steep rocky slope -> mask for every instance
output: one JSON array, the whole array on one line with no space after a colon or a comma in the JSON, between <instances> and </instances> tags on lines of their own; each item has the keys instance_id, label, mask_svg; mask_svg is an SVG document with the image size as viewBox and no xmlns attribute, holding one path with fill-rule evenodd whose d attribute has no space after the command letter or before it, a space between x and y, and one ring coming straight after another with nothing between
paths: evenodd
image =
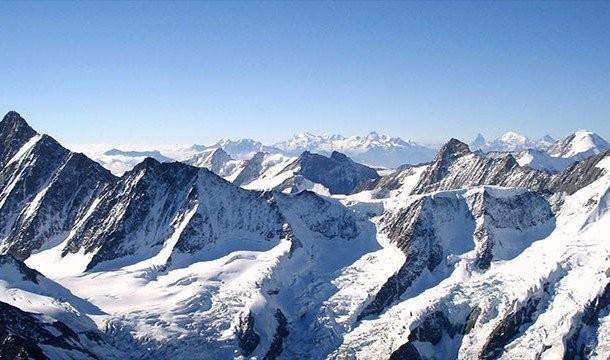
<instances>
[{"instance_id":1,"label":"steep rocky slope","mask_svg":"<svg viewBox=\"0 0 610 360\"><path fill-rule=\"evenodd\" d=\"M32 130L18 114L11 112L6 115L0 124L0 142L4 145L0 151L4 156L0 161L3 165L0 171L0 252L9 253L20 259L26 259L33 250L54 245L72 229L96 197L100 195L115 178L104 168L81 154L68 151L48 135L41 135Z\"/></svg>"}]
</instances>

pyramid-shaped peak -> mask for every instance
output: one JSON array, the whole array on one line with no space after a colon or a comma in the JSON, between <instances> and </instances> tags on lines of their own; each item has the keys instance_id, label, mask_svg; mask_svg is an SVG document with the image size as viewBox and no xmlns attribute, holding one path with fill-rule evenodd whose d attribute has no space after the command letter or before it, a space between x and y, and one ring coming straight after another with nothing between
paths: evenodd
<instances>
[{"instance_id":1,"label":"pyramid-shaped peak","mask_svg":"<svg viewBox=\"0 0 610 360\"><path fill-rule=\"evenodd\" d=\"M471 148L476 150L481 148L486 145L487 141L484 136L480 133L478 133L476 137L474 139L470 144L470 146Z\"/></svg>"},{"instance_id":2,"label":"pyramid-shaped peak","mask_svg":"<svg viewBox=\"0 0 610 360\"><path fill-rule=\"evenodd\" d=\"M30 127L26 121L18 112L14 111L9 111L3 118L1 123L1 127L4 132L8 129L19 130L23 131L24 130L28 130L28 132L34 132L34 130Z\"/></svg>"},{"instance_id":3,"label":"pyramid-shaped peak","mask_svg":"<svg viewBox=\"0 0 610 360\"><path fill-rule=\"evenodd\" d=\"M482 135L484 134L478 133L475 138L474 141L477 142L477 141L484 142L486 141L485 137Z\"/></svg>"},{"instance_id":4,"label":"pyramid-shaped peak","mask_svg":"<svg viewBox=\"0 0 610 360\"><path fill-rule=\"evenodd\" d=\"M9 111L4 117L2 121L6 121L13 122L17 121L21 122L25 122L25 121L18 112L14 111Z\"/></svg>"},{"instance_id":5,"label":"pyramid-shaped peak","mask_svg":"<svg viewBox=\"0 0 610 360\"><path fill-rule=\"evenodd\" d=\"M444 159L450 157L455 157L464 155L470 153L470 149L468 145L457 139L452 138L442 147L437 155L437 160Z\"/></svg>"},{"instance_id":6,"label":"pyramid-shaped peak","mask_svg":"<svg viewBox=\"0 0 610 360\"><path fill-rule=\"evenodd\" d=\"M4 164L26 143L38 133L29 126L25 120L16 111L9 111L0 123L0 164Z\"/></svg>"},{"instance_id":7,"label":"pyramid-shaped peak","mask_svg":"<svg viewBox=\"0 0 610 360\"><path fill-rule=\"evenodd\" d=\"M212 151L212 156L222 158L227 158L231 159L230 155L221 147L218 147Z\"/></svg>"}]
</instances>

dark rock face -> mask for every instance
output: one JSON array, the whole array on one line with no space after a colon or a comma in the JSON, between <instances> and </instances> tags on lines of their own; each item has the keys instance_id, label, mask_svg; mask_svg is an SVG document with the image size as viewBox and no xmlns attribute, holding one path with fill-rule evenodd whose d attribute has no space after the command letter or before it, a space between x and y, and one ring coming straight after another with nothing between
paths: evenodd
<instances>
[{"instance_id":1,"label":"dark rock face","mask_svg":"<svg viewBox=\"0 0 610 360\"><path fill-rule=\"evenodd\" d=\"M272 244L278 239L285 235L284 230L286 221L277 204L269 194L244 190L236 187L204 169L198 173L197 186L190 194L192 201L197 203L197 211L180 236L176 245L176 249L184 253L192 253L221 240L223 235L232 231L243 231L255 234L261 239Z\"/></svg>"},{"instance_id":2,"label":"dark rock face","mask_svg":"<svg viewBox=\"0 0 610 360\"><path fill-rule=\"evenodd\" d=\"M426 316L420 324L412 330L409 336L409 340L412 341L427 342L436 345L440 343L445 333L451 337L461 333L463 326L462 324L454 325L450 321L442 311L436 311Z\"/></svg>"},{"instance_id":3,"label":"dark rock face","mask_svg":"<svg viewBox=\"0 0 610 360\"><path fill-rule=\"evenodd\" d=\"M424 358L418 349L418 344L424 343L428 343L434 346L439 345L444 338L446 338L455 343L451 348L455 351L455 354L447 353L443 354L448 358L456 358L461 339L464 334L465 327L463 323L456 324L452 323L444 312L439 309L432 312L423 317L416 326L412 328L408 337L408 342L404 344L400 347L391 355L390 359L422 359Z\"/></svg>"},{"instance_id":4,"label":"dark rock face","mask_svg":"<svg viewBox=\"0 0 610 360\"><path fill-rule=\"evenodd\" d=\"M249 313L247 318L240 323L237 333L240 348L242 349L242 354L245 356L250 356L258 346L260 341L260 336L255 332L254 326L255 320L251 313Z\"/></svg>"},{"instance_id":5,"label":"dark rock face","mask_svg":"<svg viewBox=\"0 0 610 360\"><path fill-rule=\"evenodd\" d=\"M610 151L605 152L576 163L554 176L548 186L549 191L554 192L564 192L568 194L572 194L599 179L604 172L604 169L595 166L603 159L610 155Z\"/></svg>"},{"instance_id":6,"label":"dark rock face","mask_svg":"<svg viewBox=\"0 0 610 360\"><path fill-rule=\"evenodd\" d=\"M9 111L0 123L0 167L3 168L6 164L25 143L37 134L16 111Z\"/></svg>"},{"instance_id":7,"label":"dark rock face","mask_svg":"<svg viewBox=\"0 0 610 360\"><path fill-rule=\"evenodd\" d=\"M422 197L393 213L386 213L381 221L381 229L395 245L405 253L406 260L397 273L390 277L359 316L360 319L370 315L377 315L381 313L411 287L418 278L426 272L433 272L444 262L448 255L459 255L472 249L479 245L475 265L481 270L487 270L495 258L506 259L515 256L532 242L546 236L554 227L554 215L548 202L538 193L525 191L515 192L484 188L467 196L459 192L437 195L430 195ZM509 230L522 231L524 235L520 241L521 247L514 243L509 246L496 236L497 230L502 231ZM532 236L527 233L528 229L542 229L546 231L535 231ZM452 269L448 263L445 268Z\"/></svg>"},{"instance_id":8,"label":"dark rock face","mask_svg":"<svg viewBox=\"0 0 610 360\"><path fill-rule=\"evenodd\" d=\"M6 132L0 133L0 142L20 146L15 149L4 148L3 153L12 154L12 158L5 161L0 171L0 234L4 237L3 246L6 252L20 259L26 259L33 250L40 248L45 242L58 238L69 232L92 201L114 178L110 173L98 164L81 154L71 153L50 137L45 135L39 136L17 115L9 113L0 125ZM31 137L24 141L27 136Z\"/></svg>"},{"instance_id":9,"label":"dark rock face","mask_svg":"<svg viewBox=\"0 0 610 360\"><path fill-rule=\"evenodd\" d=\"M601 177L605 170L596 166L601 160L610 155L610 150L575 163L557 174L552 174L520 166L511 154L504 154L500 156L486 156L476 152L471 152L467 145L455 139L451 139L439 152L433 162L429 164L412 191L412 194L422 194L442 190L452 190L484 185L494 185L506 187L522 187L545 194L562 193L571 194L590 184ZM412 168L406 168L389 175L384 176L374 181L363 182L357 187L357 191L372 190L375 196L380 197L388 196L389 191L400 188L402 179L412 175Z\"/></svg>"},{"instance_id":10,"label":"dark rock face","mask_svg":"<svg viewBox=\"0 0 610 360\"><path fill-rule=\"evenodd\" d=\"M390 360L421 360L423 359L419 353L416 347L411 342L407 342L401 346L395 351L390 355Z\"/></svg>"},{"instance_id":11,"label":"dark rock face","mask_svg":"<svg viewBox=\"0 0 610 360\"><path fill-rule=\"evenodd\" d=\"M497 326L493 330L489 336L481 352L479 357L486 360L497 359L502 355L504 348L520 334L522 333L525 328L533 323L534 316L539 307L542 297L540 296L535 296L528 299L526 303L516 307L517 309L504 315Z\"/></svg>"},{"instance_id":12,"label":"dark rock face","mask_svg":"<svg viewBox=\"0 0 610 360\"><path fill-rule=\"evenodd\" d=\"M279 208L283 211L288 211L297 215L299 220L310 230L320 234L328 238L340 238L346 240L350 240L356 238L359 234L359 230L354 218L351 213L335 203L326 200L309 191L304 191L296 195L292 196L277 193L275 198L278 203ZM326 215L323 217L319 216L320 212ZM315 208L315 212L311 211Z\"/></svg>"},{"instance_id":13,"label":"dark rock face","mask_svg":"<svg viewBox=\"0 0 610 360\"><path fill-rule=\"evenodd\" d=\"M288 326L288 322L281 310L277 309L275 316L277 323L276 331L272 342L268 350L263 359L266 360L275 360L282 353L284 340L289 334Z\"/></svg>"},{"instance_id":14,"label":"dark rock face","mask_svg":"<svg viewBox=\"0 0 610 360\"><path fill-rule=\"evenodd\" d=\"M382 231L386 232L389 239L406 254L406 260L397 273L390 277L375 296L374 300L364 309L359 318L379 314L395 301L426 271L433 272L448 254L443 244L448 240L436 232L435 228L448 226L455 229L455 234L473 234L475 226L475 219L469 212L466 202L456 196L449 196L445 197L422 197L394 214L386 214L383 220ZM459 236L454 240L466 244L460 251L465 251L475 246L472 240Z\"/></svg>"},{"instance_id":15,"label":"dark rock face","mask_svg":"<svg viewBox=\"0 0 610 360\"><path fill-rule=\"evenodd\" d=\"M564 360L583 359L588 359L598 345L597 330L600 324L600 318L610 311L610 282L605 287L599 296L592 301L586 306L579 319L574 319L568 336L564 341L565 345Z\"/></svg>"},{"instance_id":16,"label":"dark rock face","mask_svg":"<svg viewBox=\"0 0 610 360\"><path fill-rule=\"evenodd\" d=\"M470 151L467 145L453 138L441 149L433 162L422 175L418 183L413 190L413 194L421 194L436 191L457 189L483 185L496 185L508 187L525 187L529 189L539 191L543 190L551 178L548 174L528 168L519 166L513 156L509 154L501 158L487 157Z\"/></svg>"},{"instance_id":17,"label":"dark rock face","mask_svg":"<svg viewBox=\"0 0 610 360\"><path fill-rule=\"evenodd\" d=\"M328 188L331 194L347 194L352 193L355 188L364 181L377 179L379 176L375 170L366 166L354 162L345 155L335 151L328 157L312 153L306 151L294 162L286 167L285 171L297 170L295 175L299 175L315 183L318 183ZM283 184L286 187L291 184Z\"/></svg>"},{"instance_id":18,"label":"dark rock face","mask_svg":"<svg viewBox=\"0 0 610 360\"><path fill-rule=\"evenodd\" d=\"M66 246L63 253L78 252L82 247L87 252L97 251L90 264L89 269L101 262L132 254L141 247L156 245L171 236L171 224L177 213L182 210L193 182L195 181L198 169L178 163L160 163L152 158L148 158L125 175L108 189L97 206L83 225Z\"/></svg>"},{"instance_id":19,"label":"dark rock face","mask_svg":"<svg viewBox=\"0 0 610 360\"><path fill-rule=\"evenodd\" d=\"M496 236L494 229L521 231L546 225L545 231L529 241L523 242L525 247L532 241L545 237L555 228L555 218L550 204L543 196L535 192L527 192L517 193L505 198L501 195L494 195L492 191L486 190L472 195L469 199L471 211L474 217L482 220L478 225L473 235L477 243L482 244L477 255L475 265L481 270L487 270L490 266L496 252L493 247L502 248L504 244ZM510 258L517 255L513 246L513 251L503 253L502 258Z\"/></svg>"},{"instance_id":20,"label":"dark rock face","mask_svg":"<svg viewBox=\"0 0 610 360\"><path fill-rule=\"evenodd\" d=\"M475 306L471 311L469 314L467 319L463 330L463 334L465 335L469 334L476 324L480 315L481 315L481 308L477 306Z\"/></svg>"},{"instance_id":21,"label":"dark rock face","mask_svg":"<svg viewBox=\"0 0 610 360\"><path fill-rule=\"evenodd\" d=\"M28 313L3 302L0 302L0 358L5 359L47 359L47 357L43 352L39 345L48 345L54 347L73 351L81 358L98 359L95 355L87 350L86 347L81 344L79 335L64 324L60 322L56 322L48 324L38 319L36 314Z\"/></svg>"}]
</instances>

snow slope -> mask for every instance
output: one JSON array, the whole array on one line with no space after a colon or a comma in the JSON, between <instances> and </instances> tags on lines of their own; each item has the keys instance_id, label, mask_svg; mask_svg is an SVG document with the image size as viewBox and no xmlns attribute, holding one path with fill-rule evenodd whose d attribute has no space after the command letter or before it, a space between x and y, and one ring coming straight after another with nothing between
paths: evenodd
<instances>
[{"instance_id":1,"label":"snow slope","mask_svg":"<svg viewBox=\"0 0 610 360\"><path fill-rule=\"evenodd\" d=\"M99 308L89 302L74 295L67 289L43 276L9 255L0 255L0 335L2 339L0 350L3 358L11 358L16 355L10 352L19 350L22 356L27 353L31 358L70 359L93 359L100 357L111 359L121 359L122 353L108 344L106 335L99 331L92 317L104 314Z\"/></svg>"},{"instance_id":2,"label":"snow slope","mask_svg":"<svg viewBox=\"0 0 610 360\"><path fill-rule=\"evenodd\" d=\"M581 160L594 155L607 151L610 147L607 141L595 133L585 130L579 130L573 134L560 141L559 141L549 148L548 152L551 156L576 159Z\"/></svg>"}]
</instances>

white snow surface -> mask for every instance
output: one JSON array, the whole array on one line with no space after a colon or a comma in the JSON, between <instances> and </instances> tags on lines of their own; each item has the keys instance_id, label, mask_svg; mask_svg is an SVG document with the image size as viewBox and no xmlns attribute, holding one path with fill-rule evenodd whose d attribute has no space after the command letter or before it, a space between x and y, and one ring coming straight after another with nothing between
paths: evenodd
<instances>
[{"instance_id":1,"label":"white snow surface","mask_svg":"<svg viewBox=\"0 0 610 360\"><path fill-rule=\"evenodd\" d=\"M516 154L515 159L520 166L527 166L534 169L555 173L562 171L579 160L572 157L554 157L543 151L534 149L530 149Z\"/></svg>"},{"instance_id":2,"label":"white snow surface","mask_svg":"<svg viewBox=\"0 0 610 360\"><path fill-rule=\"evenodd\" d=\"M597 134L586 130L579 130L570 136L559 142L554 146L549 149L549 154L553 156L557 156L565 158L572 158L583 159L590 156L595 155L608 150L610 147L607 141L605 140Z\"/></svg>"}]
</instances>

